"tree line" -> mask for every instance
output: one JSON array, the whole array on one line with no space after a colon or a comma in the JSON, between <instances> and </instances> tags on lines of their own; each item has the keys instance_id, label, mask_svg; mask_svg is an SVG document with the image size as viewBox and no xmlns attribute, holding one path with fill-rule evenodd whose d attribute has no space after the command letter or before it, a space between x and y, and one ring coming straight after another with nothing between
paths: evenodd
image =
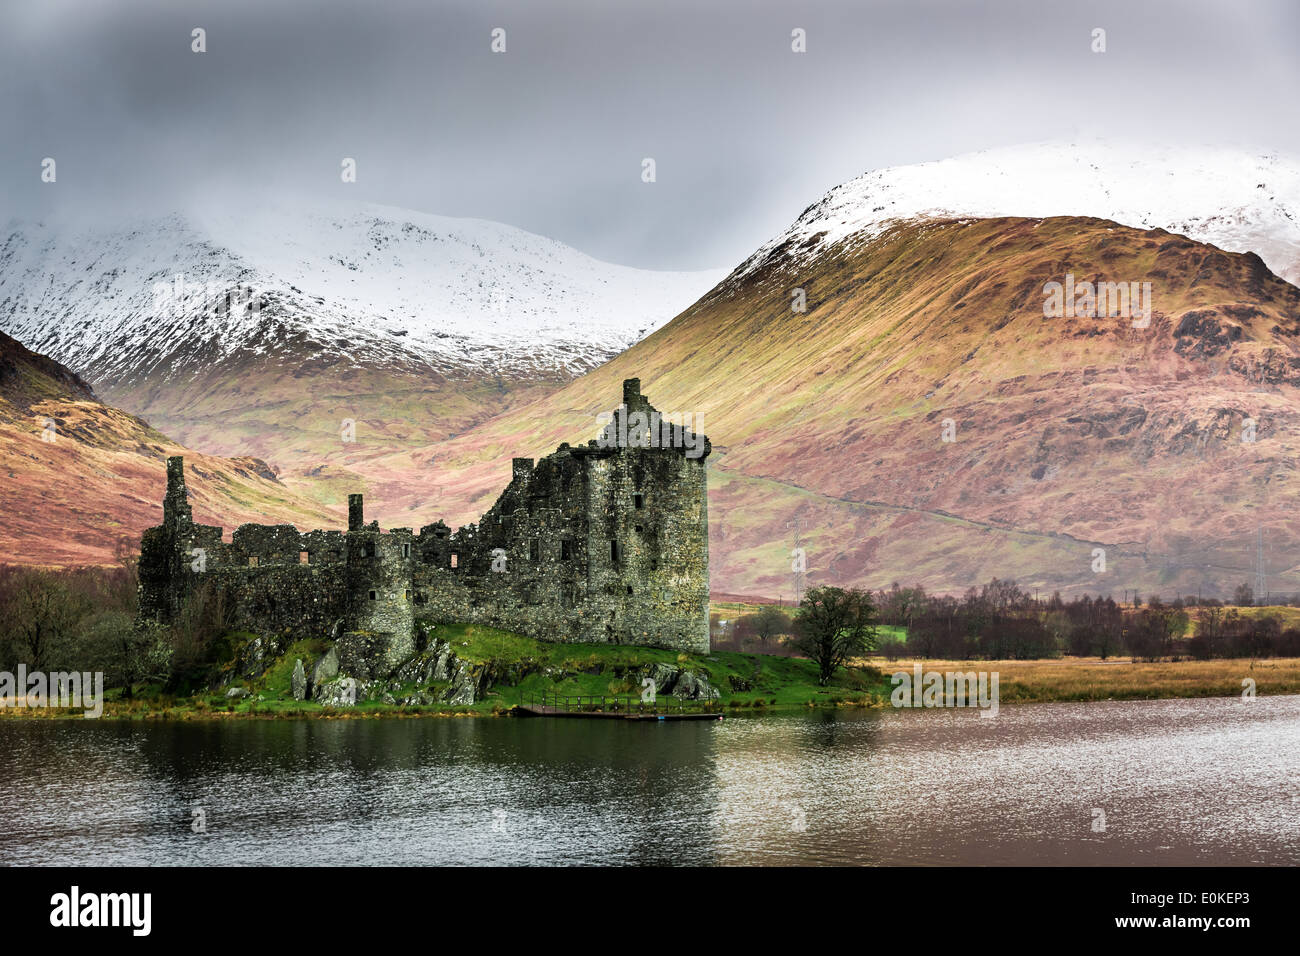
<instances>
[{"instance_id":1,"label":"tree line","mask_svg":"<svg viewBox=\"0 0 1300 956\"><path fill-rule=\"evenodd\" d=\"M1300 630L1285 626L1277 615L1245 613L1218 600L1187 596L1166 603L1157 595L1144 601L1137 594L1131 607L1120 606L1110 597L1084 595L1067 601L1057 592L1042 601L1015 583L996 579L978 588L970 588L962 597L929 595L923 588L893 585L876 593L881 622L906 628L906 641L880 647L887 655L944 658L1032 659L1068 655L1107 658L1121 655L1148 661L1171 658L1300 656ZM1242 586L1236 596L1251 597L1249 586Z\"/></svg>"},{"instance_id":2,"label":"tree line","mask_svg":"<svg viewBox=\"0 0 1300 956\"><path fill-rule=\"evenodd\" d=\"M133 549L122 547L114 566L55 569L0 565L0 671L15 672L20 663L30 672L104 672L107 687L122 687L127 697L138 684L152 683L176 692L190 692L207 678L212 663L226 650L222 640L230 624L219 594L200 588L185 605L171 626L137 623L138 575Z\"/></svg>"},{"instance_id":3,"label":"tree line","mask_svg":"<svg viewBox=\"0 0 1300 956\"><path fill-rule=\"evenodd\" d=\"M1037 659L1063 656L1130 657L1134 659L1280 657L1300 656L1300 630L1286 625L1278 615L1244 612L1255 600L1249 584L1237 586L1233 597L1241 606L1228 606L1218 599L1183 596L1166 603L1159 595L1135 596L1132 605L1122 606L1111 597L1084 595L1066 601L1058 592L1042 600L1013 581L996 579L959 596L929 594L920 586L857 591L871 608L872 623L901 629L907 636L895 641L886 630L877 635L876 651L890 658L909 657L939 659ZM737 617L713 632L715 649L765 653L799 654L799 618L803 609L788 609L774 603Z\"/></svg>"}]
</instances>

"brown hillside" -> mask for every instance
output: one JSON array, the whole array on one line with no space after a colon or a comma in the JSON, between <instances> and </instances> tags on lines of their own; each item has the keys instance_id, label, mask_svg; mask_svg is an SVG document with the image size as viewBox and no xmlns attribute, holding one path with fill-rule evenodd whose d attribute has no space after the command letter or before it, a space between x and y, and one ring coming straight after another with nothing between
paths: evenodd
<instances>
[{"instance_id":1,"label":"brown hillside","mask_svg":"<svg viewBox=\"0 0 1300 956\"><path fill-rule=\"evenodd\" d=\"M1042 589L1224 593L1254 575L1257 528L1262 528L1269 589L1300 590L1300 517L1296 517L1294 464L1300 451L1300 290L1271 274L1257 256L1228 253L1160 230L1143 231L1092 218L969 220L900 225L870 242L842 244L799 272L779 253L742 280L726 282L650 338L551 396L498 417L447 443L372 461L371 488L380 516L408 526L443 515L453 522L475 519L508 480L510 455L540 454L595 433L595 413L610 406L624 377L637 376L658 408L699 413L713 442L711 501L714 591L777 595L790 592L790 548L797 528L808 551L808 581L884 585L895 579L955 591L998 574ZM1043 318L1044 284L1070 273L1079 281L1151 282L1154 316L1149 328L1134 328L1130 318ZM794 288L807 291L807 313L790 311ZM1091 570L1096 547L1106 548L1107 572ZM956 442L941 441L945 418L956 424ZM1247 418L1256 420L1255 442L1241 441Z\"/></svg>"},{"instance_id":2,"label":"brown hillside","mask_svg":"<svg viewBox=\"0 0 1300 956\"><path fill-rule=\"evenodd\" d=\"M340 519L286 491L263 461L253 458L226 459L191 453L135 417L100 403L82 380L56 362L32 352L0 332L0 546L0 563L59 565L111 563L120 541L137 550L142 529L160 522L167 455L185 454L188 484L196 520L224 526L229 531L245 521L290 521L311 526L336 527ZM53 424L53 441L43 440L48 421Z\"/></svg>"}]
</instances>

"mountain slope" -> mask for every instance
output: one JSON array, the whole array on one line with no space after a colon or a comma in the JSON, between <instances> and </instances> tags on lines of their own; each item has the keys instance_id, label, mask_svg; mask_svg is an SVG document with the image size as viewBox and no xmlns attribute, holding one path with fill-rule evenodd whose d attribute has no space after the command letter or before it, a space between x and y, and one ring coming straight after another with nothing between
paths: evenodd
<instances>
[{"instance_id":1,"label":"mountain slope","mask_svg":"<svg viewBox=\"0 0 1300 956\"><path fill-rule=\"evenodd\" d=\"M711 507L714 591L790 596L790 550L797 530L808 553L809 581L885 585L896 579L954 592L998 574L1049 590L1223 593L1252 576L1257 530L1262 527L1271 588L1299 589L1300 516L1293 507L1300 436L1300 291L1272 274L1257 255L1233 254L1160 230L1135 230L1102 220L1060 217L1047 219L933 220L896 224L873 237L825 247L817 257L772 257L728 280L666 327L565 389L441 445L431 467L417 453L377 460L376 508L460 520L475 518L486 490L505 484L509 454L536 454L594 434L596 412L609 406L623 377L638 376L656 407L700 414L713 445ZM1045 318L1043 287L1070 274L1082 279L1151 282L1154 313L1149 329L1134 328L1130 318ZM791 313L790 288L807 290L808 313ZM1106 549L1106 573L1094 572L1095 548ZM1248 417L1255 420L1255 442L1242 442ZM943 442L944 419L952 419L956 441ZM441 497L420 499L434 485Z\"/></svg>"},{"instance_id":2,"label":"mountain slope","mask_svg":"<svg viewBox=\"0 0 1300 956\"><path fill-rule=\"evenodd\" d=\"M100 403L88 385L71 371L0 333L0 546L0 563L61 565L111 563L119 541L138 551L141 530L159 522L165 482L165 458L184 453L196 520L225 527L228 533L245 521L294 522L310 527L340 527L339 516L300 499L278 482L265 463L252 457L225 459L190 452L135 417Z\"/></svg>"},{"instance_id":3,"label":"mountain slope","mask_svg":"<svg viewBox=\"0 0 1300 956\"><path fill-rule=\"evenodd\" d=\"M443 438L520 400L537 396L606 360L666 321L713 285L721 273L658 273L601 263L562 244L499 224L424 215L385 207L341 204L331 209L268 208L197 212L105 228L76 229L14 223L0 239L0 329L78 372L113 404L141 415L191 446L226 454L255 454L288 469L315 467L327 453L338 468L375 453ZM343 419L356 421L356 441L343 448L339 438Z\"/></svg>"}]
</instances>

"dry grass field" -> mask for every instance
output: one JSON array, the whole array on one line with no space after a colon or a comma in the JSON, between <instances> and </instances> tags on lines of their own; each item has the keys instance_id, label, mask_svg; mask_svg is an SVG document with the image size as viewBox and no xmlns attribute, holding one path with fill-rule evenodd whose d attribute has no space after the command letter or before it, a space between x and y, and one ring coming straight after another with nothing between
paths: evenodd
<instances>
[{"instance_id":1,"label":"dry grass field","mask_svg":"<svg viewBox=\"0 0 1300 956\"><path fill-rule=\"evenodd\" d=\"M919 662L925 671L998 671L1000 702L1065 701L1177 698L1235 696L1243 693L1243 680L1253 679L1258 696L1300 694L1300 658L1197 660L1134 663L1129 658L1070 658L1039 660L950 661L905 659L891 662L878 657L866 661L887 674L910 670Z\"/></svg>"}]
</instances>

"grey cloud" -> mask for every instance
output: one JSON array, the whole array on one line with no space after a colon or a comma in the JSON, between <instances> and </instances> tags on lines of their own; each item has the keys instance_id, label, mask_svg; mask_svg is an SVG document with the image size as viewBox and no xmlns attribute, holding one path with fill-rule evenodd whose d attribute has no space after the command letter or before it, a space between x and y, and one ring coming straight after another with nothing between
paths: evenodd
<instances>
[{"instance_id":1,"label":"grey cloud","mask_svg":"<svg viewBox=\"0 0 1300 956\"><path fill-rule=\"evenodd\" d=\"M603 259L654 268L731 267L833 185L873 167L934 159L984 147L1087 133L1178 142L1245 143L1282 151L1300 151L1294 113L1300 79L1294 48L1300 17L1295 3L1069 3L1032 0L873 3L741 0L578 3L571 0L323 2L248 0L116 3L46 1L8 4L0 16L0 177L7 215L36 216L183 204L216 194L246 203L269 191L315 197L350 197L443 214L495 219L554 237ZM359 182L345 188L337 172L345 155L358 161ZM57 186L39 183L39 163L47 155L59 162ZM1108 30L1108 53L1092 55L1088 35L1095 26ZM507 29L507 54L490 53L490 29ZM208 53L190 53L190 30L207 30ZM790 30L807 30L808 53L790 53ZM640 182L641 159L656 159L658 182Z\"/></svg>"}]
</instances>

